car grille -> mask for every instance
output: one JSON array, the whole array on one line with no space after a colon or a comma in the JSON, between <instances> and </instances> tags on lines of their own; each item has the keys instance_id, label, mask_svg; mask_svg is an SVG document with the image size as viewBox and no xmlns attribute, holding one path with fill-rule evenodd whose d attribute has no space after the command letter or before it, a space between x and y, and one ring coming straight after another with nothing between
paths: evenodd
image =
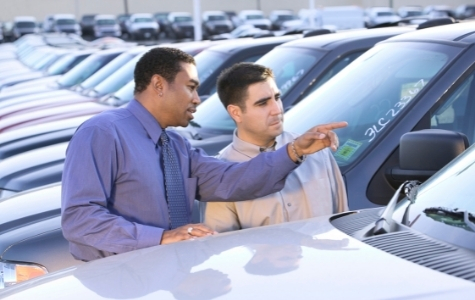
<instances>
[{"instance_id":1,"label":"car grille","mask_svg":"<svg viewBox=\"0 0 475 300\"><path fill-rule=\"evenodd\" d=\"M215 27L215 31L218 32L225 32L229 31L229 30L228 26L224 25L216 25Z\"/></svg>"},{"instance_id":2,"label":"car grille","mask_svg":"<svg viewBox=\"0 0 475 300\"><path fill-rule=\"evenodd\" d=\"M63 29L62 32L67 33L76 33L76 30L72 29Z\"/></svg>"},{"instance_id":3,"label":"car grille","mask_svg":"<svg viewBox=\"0 0 475 300\"><path fill-rule=\"evenodd\" d=\"M374 247L417 264L454 276L467 280L475 282L475 254L465 250L460 249L450 245L431 238L423 234L409 231L402 231L374 236L364 239L363 242Z\"/></svg>"}]
</instances>

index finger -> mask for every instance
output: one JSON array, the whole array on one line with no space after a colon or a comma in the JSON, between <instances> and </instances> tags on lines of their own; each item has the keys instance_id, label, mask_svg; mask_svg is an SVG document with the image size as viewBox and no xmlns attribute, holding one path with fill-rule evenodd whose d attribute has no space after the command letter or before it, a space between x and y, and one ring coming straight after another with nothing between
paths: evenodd
<instances>
[{"instance_id":1,"label":"index finger","mask_svg":"<svg viewBox=\"0 0 475 300\"><path fill-rule=\"evenodd\" d=\"M348 124L346 121L343 121L339 122L334 122L326 124L318 125L314 127L310 130L315 130L319 132L326 133L326 132L331 130L343 128L348 126Z\"/></svg>"}]
</instances>

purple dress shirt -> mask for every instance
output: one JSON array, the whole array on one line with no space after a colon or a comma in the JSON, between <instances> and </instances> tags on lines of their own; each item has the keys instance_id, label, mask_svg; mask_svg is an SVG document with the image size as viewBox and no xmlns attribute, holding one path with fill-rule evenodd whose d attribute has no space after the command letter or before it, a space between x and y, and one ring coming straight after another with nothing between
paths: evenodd
<instances>
[{"instance_id":1,"label":"purple dress shirt","mask_svg":"<svg viewBox=\"0 0 475 300\"><path fill-rule=\"evenodd\" d=\"M137 101L133 99L127 107L106 111L88 120L82 124L74 135L67 150L62 182L62 226L64 237L70 241L70 251L75 258L87 261L99 258L159 244L164 230L169 228L169 216L165 195L163 174L160 165L161 148L158 142L162 129L154 117ZM177 153L186 191L189 222L190 221L194 198L203 201L230 201L254 199L276 192L283 188L286 176L297 166L289 157L285 146L274 152L264 153L247 162L241 163L224 162L206 155L202 150L192 148L186 139L172 131L168 131L171 146Z\"/></svg>"}]
</instances>

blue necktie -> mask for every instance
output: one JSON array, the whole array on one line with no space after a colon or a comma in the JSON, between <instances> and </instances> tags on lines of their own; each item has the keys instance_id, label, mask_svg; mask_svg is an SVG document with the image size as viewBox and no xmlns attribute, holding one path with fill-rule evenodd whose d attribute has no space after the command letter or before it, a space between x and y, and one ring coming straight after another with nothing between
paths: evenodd
<instances>
[{"instance_id":1,"label":"blue necktie","mask_svg":"<svg viewBox=\"0 0 475 300\"><path fill-rule=\"evenodd\" d=\"M181 173L176 154L169 142L168 136L164 129L160 137L162 145L162 163L164 175L166 195L169 213L170 229L174 229L188 223L187 204L182 175Z\"/></svg>"}]
</instances>

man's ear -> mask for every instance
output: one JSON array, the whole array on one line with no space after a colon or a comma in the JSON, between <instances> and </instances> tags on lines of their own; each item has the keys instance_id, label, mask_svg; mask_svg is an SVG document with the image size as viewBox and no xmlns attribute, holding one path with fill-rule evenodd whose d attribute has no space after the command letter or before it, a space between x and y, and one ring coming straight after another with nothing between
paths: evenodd
<instances>
[{"instance_id":1,"label":"man's ear","mask_svg":"<svg viewBox=\"0 0 475 300\"><path fill-rule=\"evenodd\" d=\"M227 110L232 119L237 123L240 123L242 120L242 111L240 107L236 105L231 105L231 104L227 106Z\"/></svg>"},{"instance_id":2,"label":"man's ear","mask_svg":"<svg viewBox=\"0 0 475 300\"><path fill-rule=\"evenodd\" d=\"M163 96L164 89L166 85L166 80L161 76L156 74L151 77L151 86L153 90L157 95L162 96Z\"/></svg>"}]
</instances>

